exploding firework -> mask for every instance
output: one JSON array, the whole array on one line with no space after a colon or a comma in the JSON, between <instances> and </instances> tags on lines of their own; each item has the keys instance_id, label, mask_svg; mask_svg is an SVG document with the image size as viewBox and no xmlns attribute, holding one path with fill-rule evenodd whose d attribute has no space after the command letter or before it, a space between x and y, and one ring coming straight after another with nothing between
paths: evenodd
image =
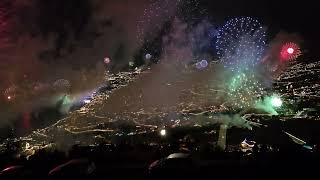
<instances>
[{"instance_id":1,"label":"exploding firework","mask_svg":"<svg viewBox=\"0 0 320 180\"><path fill-rule=\"evenodd\" d=\"M266 112L272 115L278 115L278 112L276 110L282 107L283 103L282 99L281 99L280 95L274 94L273 95L265 96L261 99L256 101L255 106L255 108Z\"/></svg>"},{"instance_id":2,"label":"exploding firework","mask_svg":"<svg viewBox=\"0 0 320 180\"><path fill-rule=\"evenodd\" d=\"M294 60L301 55L300 47L297 44L290 42L291 43L287 43L282 46L280 53L280 57L282 62L287 61Z\"/></svg>"},{"instance_id":3,"label":"exploding firework","mask_svg":"<svg viewBox=\"0 0 320 180\"><path fill-rule=\"evenodd\" d=\"M259 81L255 76L254 74L250 74L240 73L232 78L229 85L229 96L231 99L232 105L235 107L244 108L248 107L253 106L258 97L263 95L262 94L264 93L264 89L262 85Z\"/></svg>"},{"instance_id":4,"label":"exploding firework","mask_svg":"<svg viewBox=\"0 0 320 180\"><path fill-rule=\"evenodd\" d=\"M107 64L109 64L111 62L110 58L106 57L104 59L104 63Z\"/></svg>"},{"instance_id":5,"label":"exploding firework","mask_svg":"<svg viewBox=\"0 0 320 180\"><path fill-rule=\"evenodd\" d=\"M240 72L248 70L254 67L260 61L264 51L266 43L265 41L266 35L266 31L257 20L249 17L244 17L242 18L235 18L228 21L226 23L223 27L219 29L219 34L217 37L216 48L218 56L225 67L233 71Z\"/></svg>"},{"instance_id":6,"label":"exploding firework","mask_svg":"<svg viewBox=\"0 0 320 180\"><path fill-rule=\"evenodd\" d=\"M283 103L280 97L276 96L273 96L271 100L271 105L274 107L281 107Z\"/></svg>"},{"instance_id":7,"label":"exploding firework","mask_svg":"<svg viewBox=\"0 0 320 180\"><path fill-rule=\"evenodd\" d=\"M235 18L228 21L223 27L219 29L216 44L216 48L218 56L226 69L231 70L233 75L229 82L228 89L230 101L234 107L242 108L251 107L255 104L257 97L263 95L263 86L259 80L255 75L254 67L260 62L265 49L266 41L265 43L266 35L266 31L257 20L249 17L243 17L241 18Z\"/></svg>"}]
</instances>

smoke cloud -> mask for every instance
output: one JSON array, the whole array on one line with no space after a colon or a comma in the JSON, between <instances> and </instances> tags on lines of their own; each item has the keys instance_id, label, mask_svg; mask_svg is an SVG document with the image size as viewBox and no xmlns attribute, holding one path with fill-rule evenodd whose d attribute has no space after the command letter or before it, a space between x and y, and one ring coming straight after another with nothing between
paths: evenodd
<instances>
[{"instance_id":1,"label":"smoke cloud","mask_svg":"<svg viewBox=\"0 0 320 180\"><path fill-rule=\"evenodd\" d=\"M219 123L227 125L229 128L234 127L242 128L246 129L250 129L251 131L252 127L246 119L242 117L238 114L234 114L236 115L221 115L217 118L219 118Z\"/></svg>"}]
</instances>

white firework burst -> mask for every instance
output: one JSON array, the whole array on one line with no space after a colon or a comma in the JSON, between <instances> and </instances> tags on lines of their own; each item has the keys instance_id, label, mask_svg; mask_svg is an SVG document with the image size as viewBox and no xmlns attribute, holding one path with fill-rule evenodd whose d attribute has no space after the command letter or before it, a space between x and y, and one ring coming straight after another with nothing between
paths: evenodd
<instances>
[{"instance_id":1,"label":"white firework burst","mask_svg":"<svg viewBox=\"0 0 320 180\"><path fill-rule=\"evenodd\" d=\"M265 48L266 42L266 31L257 20L249 17L243 17L241 18L235 18L228 21L226 23L223 27L219 29L219 33L216 44L217 53L221 61L225 67L234 71L239 72L249 70L255 66L261 59Z\"/></svg>"}]
</instances>

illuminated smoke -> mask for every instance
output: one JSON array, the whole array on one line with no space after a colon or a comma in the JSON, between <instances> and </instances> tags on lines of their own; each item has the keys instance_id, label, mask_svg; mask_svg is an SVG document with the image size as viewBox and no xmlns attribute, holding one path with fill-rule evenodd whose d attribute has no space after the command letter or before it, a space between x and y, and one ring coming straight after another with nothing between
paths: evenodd
<instances>
[{"instance_id":1,"label":"illuminated smoke","mask_svg":"<svg viewBox=\"0 0 320 180\"><path fill-rule=\"evenodd\" d=\"M70 91L71 87L71 85L69 81L64 79L58 79L60 80L56 80L53 84L53 88L57 91L65 92L66 93Z\"/></svg>"},{"instance_id":2,"label":"illuminated smoke","mask_svg":"<svg viewBox=\"0 0 320 180\"><path fill-rule=\"evenodd\" d=\"M165 1L157 0L153 0L149 6L144 10L143 15L138 21L138 30L137 37L141 44L142 45L143 43L147 43L153 40L158 33L162 30L164 24L172 20L172 19L176 13L177 8L179 1L177 0L163 0Z\"/></svg>"}]
</instances>

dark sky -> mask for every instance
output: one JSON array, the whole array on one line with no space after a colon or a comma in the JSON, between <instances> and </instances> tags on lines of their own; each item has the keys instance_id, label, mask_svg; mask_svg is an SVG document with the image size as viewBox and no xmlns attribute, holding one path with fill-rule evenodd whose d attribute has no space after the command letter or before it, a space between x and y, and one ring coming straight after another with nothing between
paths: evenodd
<instances>
[{"instance_id":1,"label":"dark sky","mask_svg":"<svg viewBox=\"0 0 320 180\"><path fill-rule=\"evenodd\" d=\"M202 0L209 5L208 6L211 11L218 16L224 16L226 17L247 15L250 16L262 17L267 23L271 23L274 25L278 25L293 30L305 28L309 28L313 29L315 24L313 21L317 20L317 15L319 10L318 6L315 1L302 1L296 2L293 0L290 1L286 0L277 1L271 0L258 0L254 1L242 0L238 1L232 0L224 0L218 1ZM308 27L300 27L303 25Z\"/></svg>"},{"instance_id":2,"label":"dark sky","mask_svg":"<svg viewBox=\"0 0 320 180\"><path fill-rule=\"evenodd\" d=\"M299 33L305 41L305 44L311 53L317 53L317 56L320 55L317 51L320 38L319 37L319 22L320 9L316 1L312 1L308 0L304 1L286 0L277 0L279 1L271 0L244 0L238 0L240 1L232 0L222 0L218 1L214 0L203 0L209 8L211 13L215 14L218 17L249 16L257 17L262 20L262 22L268 26L268 31L272 33L276 33L281 30L291 33Z\"/></svg>"},{"instance_id":3,"label":"dark sky","mask_svg":"<svg viewBox=\"0 0 320 180\"><path fill-rule=\"evenodd\" d=\"M221 24L227 19L237 16L249 16L257 18L268 27L268 31L271 36L277 33L281 30L290 33L299 33L305 41L307 48L314 52L320 39L318 36L318 21L319 9L316 1L308 0L303 1L289 0L199 0L203 6L203 7L208 9L210 16ZM86 8L85 6L89 6L88 0L68 0L69 4L62 0L58 0L52 4L60 4L61 8L66 10L62 12L69 12L65 17L65 13L55 14L57 13L44 13L44 22L54 25L55 22L59 25L62 20L71 19L71 26L76 26L73 29L79 30L89 19L85 18L94 13L98 9L93 9L90 7ZM130 15L123 13L134 9L138 9L146 4L147 0L138 0L131 2L128 0L120 0L119 2L120 6L115 6L115 0L105 0L106 7L107 6L113 7L110 9L117 9L110 13L110 17L126 16ZM122 19L122 24L129 24L132 29L137 25L132 24L127 21ZM52 21L49 17L53 14L54 19L57 21ZM51 0L43 0L39 2L47 2L46 5ZM44 8L40 8L45 12L49 9ZM195 2L198 0L187 0L191 2ZM47 6L52 8L52 5ZM79 23L78 21L83 22L85 23ZM71 7L78 7L76 8L69 8ZM54 26L55 28L61 26Z\"/></svg>"},{"instance_id":4,"label":"dark sky","mask_svg":"<svg viewBox=\"0 0 320 180\"><path fill-rule=\"evenodd\" d=\"M72 64L72 68L76 67L95 67L97 62L99 62L106 56L111 56L112 59L116 60L119 65L121 61L126 65L128 60L132 59L135 52L140 48L137 44L137 22L141 16L143 16L144 9L148 7L149 0L38 0L4 0L0 2L0 10L4 12L13 9L12 20L4 17L8 22L12 22L13 26L13 30L5 28L13 38L11 51L7 50L1 51L0 72L0 84L5 80L11 81L8 74L13 74L13 79L17 76L22 77L21 74L31 71L36 73L35 77L46 77L37 75L46 72L49 74L63 74L59 71L67 64ZM304 41L302 48L308 50L312 55L312 59L317 60L320 55L320 51L318 52L320 38L318 34L318 16L320 9L315 1L307 0L303 1L273 0L199 0L204 7L208 9L210 18L219 23L219 25L231 18L239 16L251 16L257 18L268 27L269 38L281 31L292 33L299 33ZM159 20L154 17L152 17L149 26L154 26ZM103 2L98 6L90 6L90 2ZM43 64L48 66L48 70L44 70ZM193 3L198 0L187 0ZM4 34L4 41L8 34ZM164 17L160 13L154 13ZM17 75L11 72L21 73ZM124 57L115 56L118 54ZM5 76L3 72L8 72ZM165 5L163 9L167 9ZM52 68L54 64L56 67ZM77 74L77 68L75 74Z\"/></svg>"}]
</instances>

